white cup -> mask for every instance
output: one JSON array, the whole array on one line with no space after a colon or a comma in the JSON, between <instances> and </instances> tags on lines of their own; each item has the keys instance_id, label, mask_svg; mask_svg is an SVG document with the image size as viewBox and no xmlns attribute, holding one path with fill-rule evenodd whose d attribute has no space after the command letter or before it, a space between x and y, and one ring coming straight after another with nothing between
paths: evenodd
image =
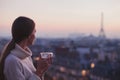
<instances>
[{"instance_id":1,"label":"white cup","mask_svg":"<svg viewBox=\"0 0 120 80\"><path fill-rule=\"evenodd\" d=\"M53 53L51 52L41 52L40 54L42 59L54 58L53 57Z\"/></svg>"}]
</instances>

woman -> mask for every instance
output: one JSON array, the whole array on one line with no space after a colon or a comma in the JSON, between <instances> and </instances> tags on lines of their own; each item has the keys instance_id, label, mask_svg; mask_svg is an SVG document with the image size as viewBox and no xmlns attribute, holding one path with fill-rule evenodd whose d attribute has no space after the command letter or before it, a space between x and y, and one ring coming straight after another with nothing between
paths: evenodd
<instances>
[{"instance_id":1,"label":"woman","mask_svg":"<svg viewBox=\"0 0 120 80\"><path fill-rule=\"evenodd\" d=\"M49 63L47 61L40 59L38 63L37 69L35 69L34 65L33 67L32 58L31 60L32 53L30 49L27 47L33 44L35 38L36 28L35 30L35 25L34 21L29 18L21 16L22 17L19 17L13 22L12 27L12 39L7 45L3 51L0 58L0 80L43 80L43 78L42 78L44 73L48 68L49 67Z\"/></svg>"}]
</instances>

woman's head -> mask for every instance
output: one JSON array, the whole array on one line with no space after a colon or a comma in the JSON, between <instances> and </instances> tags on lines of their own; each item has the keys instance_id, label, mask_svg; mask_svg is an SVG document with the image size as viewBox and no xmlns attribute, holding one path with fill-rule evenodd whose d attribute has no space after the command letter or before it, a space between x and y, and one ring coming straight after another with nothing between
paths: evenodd
<instances>
[{"instance_id":1,"label":"woman's head","mask_svg":"<svg viewBox=\"0 0 120 80\"><path fill-rule=\"evenodd\" d=\"M35 24L33 20L29 18L21 16L17 18L16 18L12 25L12 33L13 41L14 39L15 43L18 43L24 40L25 39L29 38L33 33L35 30Z\"/></svg>"}]
</instances>

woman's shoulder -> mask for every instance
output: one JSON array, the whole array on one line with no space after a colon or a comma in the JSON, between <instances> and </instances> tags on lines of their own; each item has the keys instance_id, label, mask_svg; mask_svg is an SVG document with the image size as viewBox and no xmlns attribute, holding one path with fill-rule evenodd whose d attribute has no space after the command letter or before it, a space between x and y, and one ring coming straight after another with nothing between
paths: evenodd
<instances>
[{"instance_id":1,"label":"woman's shoulder","mask_svg":"<svg viewBox=\"0 0 120 80\"><path fill-rule=\"evenodd\" d=\"M7 64L9 64L20 63L20 59L15 56L11 54L10 54L6 57L5 62Z\"/></svg>"}]
</instances>

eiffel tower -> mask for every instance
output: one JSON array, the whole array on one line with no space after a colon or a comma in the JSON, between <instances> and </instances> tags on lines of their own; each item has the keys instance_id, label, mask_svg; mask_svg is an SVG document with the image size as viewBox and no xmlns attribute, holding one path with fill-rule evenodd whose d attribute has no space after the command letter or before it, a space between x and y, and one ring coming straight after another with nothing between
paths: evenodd
<instances>
[{"instance_id":1,"label":"eiffel tower","mask_svg":"<svg viewBox=\"0 0 120 80\"><path fill-rule=\"evenodd\" d=\"M99 36L99 38L103 39L107 38L106 37L104 30L104 22L103 24L104 20L103 22L104 18L103 20L104 16L102 12L101 14L101 26Z\"/></svg>"}]
</instances>

